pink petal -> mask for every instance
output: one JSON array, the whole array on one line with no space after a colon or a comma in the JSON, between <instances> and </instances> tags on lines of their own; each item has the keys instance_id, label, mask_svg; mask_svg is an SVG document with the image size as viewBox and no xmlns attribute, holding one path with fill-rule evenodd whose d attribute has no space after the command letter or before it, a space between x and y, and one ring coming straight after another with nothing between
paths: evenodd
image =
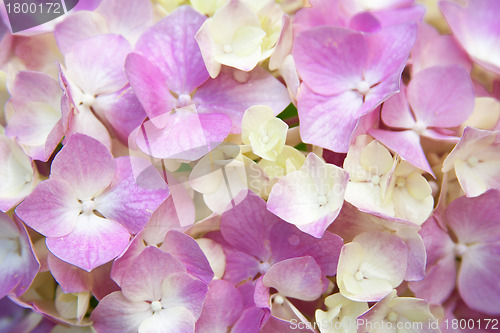
<instances>
[{"instance_id":1,"label":"pink petal","mask_svg":"<svg viewBox=\"0 0 500 333\"><path fill-rule=\"evenodd\" d=\"M420 281L409 282L409 288L414 292L416 297L426 299L429 303L436 304L440 304L446 300L451 294L455 286L457 267L455 257L453 254L443 258L433 265L428 265L427 268L424 279Z\"/></svg>"},{"instance_id":2,"label":"pink petal","mask_svg":"<svg viewBox=\"0 0 500 333\"><path fill-rule=\"evenodd\" d=\"M269 251L267 241L269 238L269 233L271 229L280 219L267 210L265 201L250 191L245 199L233 208L223 213L221 220L221 232L225 240L236 249L260 259L267 259Z\"/></svg>"},{"instance_id":3,"label":"pink petal","mask_svg":"<svg viewBox=\"0 0 500 333\"><path fill-rule=\"evenodd\" d=\"M91 213L85 214L80 215L73 231L66 236L54 238L53 237L47 238L46 243L49 250L60 259L85 270L90 271L98 266L106 263L118 256L127 246L129 242L130 235L126 229L120 224L114 221L101 218Z\"/></svg>"},{"instance_id":4,"label":"pink petal","mask_svg":"<svg viewBox=\"0 0 500 333\"><path fill-rule=\"evenodd\" d=\"M408 249L407 270L405 276L405 281L418 281L423 279L425 275L426 263L426 249L423 241L420 235L415 231L411 232L409 228L398 233L399 236L404 240L407 245Z\"/></svg>"},{"instance_id":5,"label":"pink petal","mask_svg":"<svg viewBox=\"0 0 500 333\"><path fill-rule=\"evenodd\" d=\"M59 259L50 253L47 258L50 271L64 292L65 293L75 293L88 291L92 290L93 280L92 274L84 270L72 265L65 262Z\"/></svg>"},{"instance_id":6,"label":"pink petal","mask_svg":"<svg viewBox=\"0 0 500 333\"><path fill-rule=\"evenodd\" d=\"M375 110L375 108L399 91L400 85L401 75L399 71L388 76L384 80L372 87L365 97L362 107L358 112L359 115L364 115Z\"/></svg>"},{"instance_id":7,"label":"pink petal","mask_svg":"<svg viewBox=\"0 0 500 333\"><path fill-rule=\"evenodd\" d=\"M52 163L50 179L61 179L68 182L78 194L80 200L87 200L92 198L106 187L112 182L115 171L115 162L110 152L98 141L92 138L82 134L74 134L68 141L57 155Z\"/></svg>"},{"instance_id":8,"label":"pink petal","mask_svg":"<svg viewBox=\"0 0 500 333\"><path fill-rule=\"evenodd\" d=\"M66 112L63 108L63 126L66 130L64 139L63 140L63 144L69 140L73 134L83 134L95 139L102 143L106 148L111 149L111 138L109 133L105 126L99 121L93 113L88 110L83 110L75 114L71 114L67 120L65 114ZM68 107L68 111L73 113L74 109ZM63 101L66 99L63 95Z\"/></svg>"},{"instance_id":9,"label":"pink petal","mask_svg":"<svg viewBox=\"0 0 500 333\"><path fill-rule=\"evenodd\" d=\"M61 23L57 24L54 30L54 34L59 48L63 54L69 53L73 45L79 41L102 34L107 33L109 29L104 18L96 12L82 11L74 12L66 17Z\"/></svg>"},{"instance_id":10,"label":"pink petal","mask_svg":"<svg viewBox=\"0 0 500 333\"><path fill-rule=\"evenodd\" d=\"M340 95L332 97L327 97L316 94L305 85L302 85L297 96L299 118L301 123L300 130L301 137L304 142L312 144L338 152L347 152L351 139L351 135L355 128L358 120L357 112L362 104L362 100L361 95L353 91L348 91Z\"/></svg>"},{"instance_id":11,"label":"pink petal","mask_svg":"<svg viewBox=\"0 0 500 333\"><path fill-rule=\"evenodd\" d=\"M166 78L156 65L152 64L147 58L135 53L131 53L126 57L125 67L128 79L147 115L156 126L164 127L166 118L160 116L169 112L173 109L175 100L169 91Z\"/></svg>"},{"instance_id":12,"label":"pink petal","mask_svg":"<svg viewBox=\"0 0 500 333\"><path fill-rule=\"evenodd\" d=\"M121 285L124 278L128 273L129 268L131 267L134 261L149 245L150 244L145 243L141 233L140 233L134 237L125 251L114 260L110 274L111 279L119 285Z\"/></svg>"},{"instance_id":13,"label":"pink petal","mask_svg":"<svg viewBox=\"0 0 500 333\"><path fill-rule=\"evenodd\" d=\"M17 220L13 222L7 214L0 212L0 224L2 231L0 238L0 250L2 254L2 260L0 263L0 299L9 294L20 296L28 289L39 270L40 265L33 252L31 242L24 226Z\"/></svg>"},{"instance_id":14,"label":"pink petal","mask_svg":"<svg viewBox=\"0 0 500 333\"><path fill-rule=\"evenodd\" d=\"M102 299L94 310L91 315L91 320L94 322L93 326L98 332L121 333L137 333L139 327L141 323L152 315L151 305L145 302L134 302L127 299L119 290L108 295Z\"/></svg>"},{"instance_id":15,"label":"pink petal","mask_svg":"<svg viewBox=\"0 0 500 333\"><path fill-rule=\"evenodd\" d=\"M224 252L226 257L226 263L225 270L223 278L228 281L236 285L244 281L253 279L263 270L261 266L261 261L253 256L237 250L230 248L224 248Z\"/></svg>"},{"instance_id":16,"label":"pink petal","mask_svg":"<svg viewBox=\"0 0 500 333\"><path fill-rule=\"evenodd\" d=\"M202 314L196 324L196 333L202 333L223 332L227 331L228 327L232 326L240 316L242 311L242 297L238 290L230 283L224 280L213 280L209 285L208 291L204 302Z\"/></svg>"},{"instance_id":17,"label":"pink petal","mask_svg":"<svg viewBox=\"0 0 500 333\"><path fill-rule=\"evenodd\" d=\"M57 179L51 179L42 182L36 187L28 198L17 207L16 212L17 216L25 222L29 226L47 237L61 237L69 234L75 227L77 223L79 214L81 211L81 206L77 200L77 195L73 189L67 182Z\"/></svg>"},{"instance_id":18,"label":"pink petal","mask_svg":"<svg viewBox=\"0 0 500 333\"><path fill-rule=\"evenodd\" d=\"M323 285L321 277L322 273L316 262L312 257L307 256L296 258L288 259L275 264L270 268L264 276L263 282L265 286L275 288L282 295L308 301L314 300L320 296L323 290Z\"/></svg>"},{"instance_id":19,"label":"pink petal","mask_svg":"<svg viewBox=\"0 0 500 333\"><path fill-rule=\"evenodd\" d=\"M60 107L62 91L57 81L48 75L39 72L21 71L16 76L11 94L10 104L14 110L13 114L9 119L8 125L6 129L6 134L11 137L17 137L22 144L28 146L28 153L32 158L46 161L50 156L63 136L60 120L61 116Z\"/></svg>"},{"instance_id":20,"label":"pink petal","mask_svg":"<svg viewBox=\"0 0 500 333\"><path fill-rule=\"evenodd\" d=\"M497 237L497 242L488 244L479 244L470 246L470 250L462 257L462 263L458 275L458 286L460 294L467 305L473 309L488 314L500 314L500 286L497 278L499 273L500 261L500 243Z\"/></svg>"},{"instance_id":21,"label":"pink petal","mask_svg":"<svg viewBox=\"0 0 500 333\"><path fill-rule=\"evenodd\" d=\"M377 10L371 12L377 20L381 22L382 26L384 27L406 23L412 22L417 23L421 22L427 9L422 5L416 5L412 0L407 3L407 7L401 4L399 6L401 7L385 10Z\"/></svg>"},{"instance_id":22,"label":"pink petal","mask_svg":"<svg viewBox=\"0 0 500 333\"><path fill-rule=\"evenodd\" d=\"M472 64L470 59L452 35L440 35L438 31L433 27L425 23L419 23L418 28L417 39L413 48L410 60L412 64L412 72L414 74L423 69L435 66L455 64L461 65L469 72L472 68Z\"/></svg>"},{"instance_id":23,"label":"pink petal","mask_svg":"<svg viewBox=\"0 0 500 333\"><path fill-rule=\"evenodd\" d=\"M110 93L117 91L124 87L127 81L123 67L127 55L131 50L131 46L123 37L110 34L98 36L78 42L72 47L71 52L65 56L66 72L66 77L70 80L86 93L96 95Z\"/></svg>"},{"instance_id":24,"label":"pink petal","mask_svg":"<svg viewBox=\"0 0 500 333\"><path fill-rule=\"evenodd\" d=\"M411 49L416 39L416 25L407 23L398 25L386 27L376 33L366 35L366 39L368 43L369 54L365 66L364 79L372 84L386 80L389 76L395 76L399 79L406 63Z\"/></svg>"},{"instance_id":25,"label":"pink petal","mask_svg":"<svg viewBox=\"0 0 500 333\"><path fill-rule=\"evenodd\" d=\"M120 290L120 287L111 279L110 275L113 263L109 263L98 267L92 271L93 279L93 287L91 291L95 298L100 301L104 297L113 292Z\"/></svg>"},{"instance_id":26,"label":"pink petal","mask_svg":"<svg viewBox=\"0 0 500 333\"><path fill-rule=\"evenodd\" d=\"M436 211L422 226L419 232L424 242L427 255L427 266L433 265L443 258L454 253L455 244L450 237L442 220L445 217L440 217Z\"/></svg>"},{"instance_id":27,"label":"pink petal","mask_svg":"<svg viewBox=\"0 0 500 333\"><path fill-rule=\"evenodd\" d=\"M138 233L146 224L149 220L152 214L169 195L168 188L155 168L147 177L144 181L157 186L152 188L140 183L140 175L136 176L133 170L133 163L138 164L144 164L152 169L153 167L146 161L140 158L132 156L128 157L123 156L116 159L116 173L112 185L103 193L96 197L95 202L95 208L107 218L118 222L122 224L133 234Z\"/></svg>"},{"instance_id":28,"label":"pink petal","mask_svg":"<svg viewBox=\"0 0 500 333\"><path fill-rule=\"evenodd\" d=\"M166 235L169 230L182 230L174 203L174 201L171 194L153 213L150 219L142 232L142 237L150 244L158 244L162 243ZM171 182L169 189L172 189Z\"/></svg>"},{"instance_id":29,"label":"pink petal","mask_svg":"<svg viewBox=\"0 0 500 333\"><path fill-rule=\"evenodd\" d=\"M190 312L192 316L192 326L201 315L204 299L209 287L199 280L187 273L181 272L176 273L173 273L166 277L162 284L162 305L167 309L170 307L182 307Z\"/></svg>"},{"instance_id":30,"label":"pink petal","mask_svg":"<svg viewBox=\"0 0 500 333\"><path fill-rule=\"evenodd\" d=\"M283 222L280 222L275 224L271 231L269 239L271 245L272 261L276 262L297 257L309 256L313 257L322 270L325 275L333 277L336 273L338 260L343 243L342 238L328 231L324 233L323 237L319 239L304 233L294 226Z\"/></svg>"},{"instance_id":31,"label":"pink petal","mask_svg":"<svg viewBox=\"0 0 500 333\"><path fill-rule=\"evenodd\" d=\"M368 12L362 12L352 17L349 22L349 28L357 31L364 32L376 32L381 29L381 25L379 21L375 16Z\"/></svg>"},{"instance_id":32,"label":"pink petal","mask_svg":"<svg viewBox=\"0 0 500 333\"><path fill-rule=\"evenodd\" d=\"M322 0L313 0L308 2L312 5L309 7L307 6L297 11L294 17L294 29L298 35L298 33L309 28L320 26L345 26L345 18L340 15L333 15L338 13L340 14L338 1Z\"/></svg>"},{"instance_id":33,"label":"pink petal","mask_svg":"<svg viewBox=\"0 0 500 333\"><path fill-rule=\"evenodd\" d=\"M141 150L149 155L159 158L164 158L188 160L195 160L206 154L212 150L226 138L230 131L231 127L231 122L229 118L221 114L174 113L167 116L166 126L163 128L157 128L151 120L143 124L137 138L137 143ZM169 142L169 145L165 145L164 142Z\"/></svg>"},{"instance_id":34,"label":"pink petal","mask_svg":"<svg viewBox=\"0 0 500 333\"><path fill-rule=\"evenodd\" d=\"M500 74L500 64L499 60L500 52L498 33L500 31L500 27L496 16L492 14L500 11L499 2L494 0L469 0L465 2L465 6L448 1L439 2L439 5L452 31L454 36L471 57L486 69L495 73Z\"/></svg>"},{"instance_id":35,"label":"pink petal","mask_svg":"<svg viewBox=\"0 0 500 333\"><path fill-rule=\"evenodd\" d=\"M194 239L178 231L172 230L167 233L161 248L172 255L177 259L182 262L186 268L187 272L207 284L213 279L214 274L207 259L197 243Z\"/></svg>"},{"instance_id":36,"label":"pink petal","mask_svg":"<svg viewBox=\"0 0 500 333\"><path fill-rule=\"evenodd\" d=\"M153 12L153 4L147 1L123 0L103 0L96 10L96 12L101 14L104 18L110 32L124 36L131 44L135 43L142 33L154 23Z\"/></svg>"},{"instance_id":37,"label":"pink petal","mask_svg":"<svg viewBox=\"0 0 500 333\"><path fill-rule=\"evenodd\" d=\"M446 215L449 225L453 230L460 243L472 243L495 242L500 240L500 229L498 226L497 218L500 214L500 191L496 190L490 190L477 197L469 198L462 196L450 203L446 209Z\"/></svg>"},{"instance_id":38,"label":"pink petal","mask_svg":"<svg viewBox=\"0 0 500 333\"><path fill-rule=\"evenodd\" d=\"M142 106L134 92L129 87L113 94L105 95L101 95L96 98L92 108L97 114L102 115L106 122L110 124L115 136L124 144L128 144L129 137L134 130L141 125L147 116Z\"/></svg>"},{"instance_id":39,"label":"pink petal","mask_svg":"<svg viewBox=\"0 0 500 333\"><path fill-rule=\"evenodd\" d=\"M389 131L377 129L372 129L368 131L368 133L387 147L399 155L402 159L407 161L414 166L423 170L434 176L432 170L426 157L420 142L420 136L414 131Z\"/></svg>"},{"instance_id":40,"label":"pink petal","mask_svg":"<svg viewBox=\"0 0 500 333\"><path fill-rule=\"evenodd\" d=\"M55 98L61 95L61 89L57 81L50 76L42 72L26 71L20 71L16 76L13 89L11 93L13 98L23 102L30 101L51 104L58 106L59 102Z\"/></svg>"},{"instance_id":41,"label":"pink petal","mask_svg":"<svg viewBox=\"0 0 500 333\"><path fill-rule=\"evenodd\" d=\"M244 310L241 316L235 324L232 329L232 331L240 333L248 333L259 332L262 327L270 316L270 312L268 309L264 309L253 307L251 307Z\"/></svg>"},{"instance_id":42,"label":"pink petal","mask_svg":"<svg viewBox=\"0 0 500 333\"><path fill-rule=\"evenodd\" d=\"M429 127L452 127L461 125L472 113L474 106L474 92L468 72L459 65L451 65L447 66L438 66L422 70L415 75L408 86L407 94L409 102L418 121Z\"/></svg>"},{"instance_id":43,"label":"pink petal","mask_svg":"<svg viewBox=\"0 0 500 333\"><path fill-rule=\"evenodd\" d=\"M362 34L360 33L337 27L317 27L300 33L295 39L293 50L293 54L299 74L310 89L319 94L324 95L336 95L355 88L357 83L363 79L363 71L366 61L368 46Z\"/></svg>"},{"instance_id":44,"label":"pink petal","mask_svg":"<svg viewBox=\"0 0 500 333\"><path fill-rule=\"evenodd\" d=\"M159 22L142 35L136 45L136 51L146 57L149 61L157 66L168 82L170 90L180 95L183 94L189 94L209 78L199 47L194 36L206 18L189 6L185 6L178 9Z\"/></svg>"},{"instance_id":45,"label":"pink petal","mask_svg":"<svg viewBox=\"0 0 500 333\"><path fill-rule=\"evenodd\" d=\"M80 2L74 7L74 11L87 10L91 11L97 8L101 2L103 0L87 0L85 1Z\"/></svg>"},{"instance_id":46,"label":"pink petal","mask_svg":"<svg viewBox=\"0 0 500 333\"><path fill-rule=\"evenodd\" d=\"M142 322L138 329L138 333L148 333L152 332L165 333L190 333L194 331L194 326L195 322L191 313L185 309L180 307L169 308L164 309L154 314Z\"/></svg>"},{"instance_id":47,"label":"pink petal","mask_svg":"<svg viewBox=\"0 0 500 333\"><path fill-rule=\"evenodd\" d=\"M244 111L250 107L256 105L266 105L272 108L275 115L283 111L290 102L290 98L287 90L285 86L270 74L262 68L257 67L248 73L229 68L223 68L221 72L215 80L207 80L195 93L193 100L196 103L198 112L203 113L220 113L229 117L232 121L232 133L241 133L241 123Z\"/></svg>"},{"instance_id":48,"label":"pink petal","mask_svg":"<svg viewBox=\"0 0 500 333\"><path fill-rule=\"evenodd\" d=\"M389 126L399 128L411 129L415 125L415 121L410 110L408 102L406 96L406 87L403 85L401 85L401 91L392 97L387 100L384 104L382 110L381 115L383 122Z\"/></svg>"},{"instance_id":49,"label":"pink petal","mask_svg":"<svg viewBox=\"0 0 500 333\"><path fill-rule=\"evenodd\" d=\"M147 246L142 253L133 260L121 282L121 286L125 297L133 301L158 301L162 296L162 283L169 275L178 272L185 272L184 266L177 260L167 253L153 246Z\"/></svg>"}]
</instances>

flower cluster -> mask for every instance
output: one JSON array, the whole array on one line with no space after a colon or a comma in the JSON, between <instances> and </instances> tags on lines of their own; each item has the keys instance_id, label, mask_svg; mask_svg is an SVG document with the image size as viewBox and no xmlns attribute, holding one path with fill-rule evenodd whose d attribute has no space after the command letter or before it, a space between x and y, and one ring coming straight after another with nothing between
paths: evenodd
<instances>
[{"instance_id":1,"label":"flower cluster","mask_svg":"<svg viewBox=\"0 0 500 333\"><path fill-rule=\"evenodd\" d=\"M2 2L0 13L0 331L11 332L186 333L333 332L456 332L465 328L485 333L500 328L500 53L500 0L81 0L77 6L58 19L13 35Z\"/></svg>"}]
</instances>

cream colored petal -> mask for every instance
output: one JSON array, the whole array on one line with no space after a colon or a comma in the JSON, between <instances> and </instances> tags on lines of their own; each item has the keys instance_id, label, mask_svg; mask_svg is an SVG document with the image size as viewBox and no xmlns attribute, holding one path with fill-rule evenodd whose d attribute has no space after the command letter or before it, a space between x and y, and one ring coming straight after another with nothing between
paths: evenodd
<instances>
[{"instance_id":1,"label":"cream colored petal","mask_svg":"<svg viewBox=\"0 0 500 333\"><path fill-rule=\"evenodd\" d=\"M382 175L389 172L391 170L393 163L393 158L391 154L388 149L377 141L371 141L362 151L360 157L360 164L367 170L372 174L378 175Z\"/></svg>"}]
</instances>

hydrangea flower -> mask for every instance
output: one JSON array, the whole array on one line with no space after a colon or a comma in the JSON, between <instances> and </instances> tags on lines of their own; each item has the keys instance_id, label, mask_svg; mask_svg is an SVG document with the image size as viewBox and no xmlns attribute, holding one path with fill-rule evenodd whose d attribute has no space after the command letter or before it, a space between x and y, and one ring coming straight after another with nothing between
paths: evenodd
<instances>
[{"instance_id":1,"label":"hydrangea flower","mask_svg":"<svg viewBox=\"0 0 500 333\"><path fill-rule=\"evenodd\" d=\"M92 314L94 326L98 332L148 332L160 330L164 332L193 332L195 323L201 314L204 300L208 288L204 283L187 273L183 265L167 253L153 247L148 247L136 258L121 282L121 291L114 292L103 298Z\"/></svg>"},{"instance_id":2,"label":"hydrangea flower","mask_svg":"<svg viewBox=\"0 0 500 333\"><path fill-rule=\"evenodd\" d=\"M0 5L0 106L0 182L0 298L0 327L14 332L240 332L245 333L316 332L449 332L473 323L476 331L490 330L500 315L499 262L499 184L500 76L496 0L432 1L394 0L94 0L65 0L65 13L49 23L13 35L8 29L11 4Z\"/></svg>"},{"instance_id":3,"label":"hydrangea flower","mask_svg":"<svg viewBox=\"0 0 500 333\"><path fill-rule=\"evenodd\" d=\"M288 174L277 182L273 187L269 196L267 204L268 209L275 214L286 221L296 226L301 230L315 237L321 238L326 229L338 215L344 201L344 195L348 180L348 176L346 172L340 168L326 163L320 158L313 153L310 152L300 170L295 171Z\"/></svg>"},{"instance_id":4,"label":"hydrangea flower","mask_svg":"<svg viewBox=\"0 0 500 333\"><path fill-rule=\"evenodd\" d=\"M498 209L499 192L495 190L490 190L475 198L460 197L449 204L445 211L445 215L440 223L445 227L452 230L456 238L454 241L433 218L424 224L422 236L427 247L428 259L427 273L424 280L410 283L411 289L415 291L417 296L439 302L449 296L456 282L460 295L466 304L473 309L488 314L499 314L499 287L494 283L498 258L499 229L495 221ZM460 264L455 260L460 257Z\"/></svg>"},{"instance_id":5,"label":"hydrangea flower","mask_svg":"<svg viewBox=\"0 0 500 333\"><path fill-rule=\"evenodd\" d=\"M267 177L257 164L249 158L243 155L239 147L234 145L221 145L206 156L200 159L194 167L189 177L189 184L195 190L203 194L203 199L208 208L217 213L222 213L240 203L247 193L253 192L257 194L261 194L265 191L267 183Z\"/></svg>"},{"instance_id":6,"label":"hydrangea flower","mask_svg":"<svg viewBox=\"0 0 500 333\"><path fill-rule=\"evenodd\" d=\"M412 23L385 28L374 34L365 34L337 27L327 26L313 28L302 32L294 39L293 54L298 72L303 81L298 97L298 110L301 123L301 136L304 141L339 152L347 152L352 134L360 117L372 110L399 90L399 80L410 50L415 40L416 28ZM385 61L390 57L391 62Z\"/></svg>"},{"instance_id":7,"label":"hydrangea flower","mask_svg":"<svg viewBox=\"0 0 500 333\"><path fill-rule=\"evenodd\" d=\"M275 114L284 109L290 101L285 87L266 72L259 68L249 73L229 70L225 70L214 80L210 79L194 35L206 18L189 7L181 7L143 34L137 43L135 51L127 57L126 68L128 78L149 118L143 125L137 136L137 143L141 150L150 155L160 158L176 158L184 160L197 160L221 143L230 132L239 133L241 129L241 119L245 110L251 106L261 104L270 106ZM170 145L163 145L164 141L169 141ZM182 30L182 35L177 34Z\"/></svg>"},{"instance_id":8,"label":"hydrangea flower","mask_svg":"<svg viewBox=\"0 0 500 333\"><path fill-rule=\"evenodd\" d=\"M130 235L139 232L147 222L151 214L168 195L167 189L160 186L156 189L145 189L136 184L130 169L130 160L126 157L115 160L108 150L101 143L85 135L74 134L52 163L50 179L41 182L24 202L16 210L16 214L28 225L47 237L47 246L52 253L61 259L85 270L89 271L115 258L128 246ZM73 250L67 251L70 243Z\"/></svg>"},{"instance_id":9,"label":"hydrangea flower","mask_svg":"<svg viewBox=\"0 0 500 333\"><path fill-rule=\"evenodd\" d=\"M421 175L421 171L405 161L394 158L388 150L375 140L371 140L369 136L363 135L357 138L354 145L350 149L344 162L344 167L351 177L346 190L346 201L364 211L381 213L388 216L404 219L421 225L430 215L433 209L432 189L426 179Z\"/></svg>"},{"instance_id":10,"label":"hydrangea flower","mask_svg":"<svg viewBox=\"0 0 500 333\"><path fill-rule=\"evenodd\" d=\"M288 127L288 125L280 119L275 117L272 109L267 106L255 106L246 110L242 120L242 140L244 144L251 145L252 152L266 160L275 161L279 155L283 150L285 144Z\"/></svg>"},{"instance_id":11,"label":"hydrangea flower","mask_svg":"<svg viewBox=\"0 0 500 333\"><path fill-rule=\"evenodd\" d=\"M74 133L82 133L97 139L107 147L111 148L111 138L106 126L112 128L118 138L123 142L127 142L128 136L144 120L145 115L133 93L124 89L128 84L123 66L127 55L131 51L131 47L127 40L121 36L110 34L96 36L80 41L72 46L69 52L65 54L65 66L61 67L60 78L65 93L63 113L65 136L69 137Z\"/></svg>"},{"instance_id":12,"label":"hydrangea flower","mask_svg":"<svg viewBox=\"0 0 500 333\"><path fill-rule=\"evenodd\" d=\"M351 242L344 245L339 258L337 277L337 282L341 294L347 298L358 302L379 301L387 295L403 281L407 268L408 247L400 238L390 234L378 231L367 231L356 236Z\"/></svg>"},{"instance_id":13,"label":"hydrangea flower","mask_svg":"<svg viewBox=\"0 0 500 333\"><path fill-rule=\"evenodd\" d=\"M443 163L443 172L447 172L454 169L458 179L466 195L470 197L477 196L485 192L490 189L500 189L500 155L498 147L500 144L500 132L496 131L488 131L467 127L464 131L462 138Z\"/></svg>"},{"instance_id":14,"label":"hydrangea flower","mask_svg":"<svg viewBox=\"0 0 500 333\"><path fill-rule=\"evenodd\" d=\"M447 129L458 126L467 120L472 113L474 106L474 92L467 71L459 65L450 65L446 66L436 66L424 69L414 75L406 90L402 89L400 93L385 102L381 115L383 122L389 126L406 130L401 132L380 130L372 130L367 132L399 154L403 158L418 168L433 174L420 143L420 136L424 136L439 140L457 140L453 137L453 132Z\"/></svg>"},{"instance_id":15,"label":"hydrangea flower","mask_svg":"<svg viewBox=\"0 0 500 333\"><path fill-rule=\"evenodd\" d=\"M281 28L283 12L274 2L253 1L231 0L216 11L212 17L205 21L196 35L197 40L201 50L206 67L212 78L217 77L221 70L222 65L233 67L243 71L250 71L261 61L270 56L277 42Z\"/></svg>"},{"instance_id":16,"label":"hydrangea flower","mask_svg":"<svg viewBox=\"0 0 500 333\"><path fill-rule=\"evenodd\" d=\"M263 286L267 288L274 288L288 296L308 300L313 299L323 291L322 275L332 276L336 273L336 261L340 249L341 241L340 237L326 231L322 238L318 239L302 232L295 227L286 223L267 210L265 202L253 193L249 193L239 204L222 214L220 232L223 239L213 237L223 245L226 256L226 270L223 278L237 285L243 281L263 275Z\"/></svg>"},{"instance_id":17,"label":"hydrangea flower","mask_svg":"<svg viewBox=\"0 0 500 333\"><path fill-rule=\"evenodd\" d=\"M343 238L345 242L350 242L358 235L367 231L379 231L395 235L405 242L408 248L407 269L405 276L405 281L417 281L422 280L425 274L426 262L426 248L421 236L419 234L420 227L413 223L399 219L386 217L378 214L362 212L349 203L345 203L335 223L330 226L328 229Z\"/></svg>"}]
</instances>

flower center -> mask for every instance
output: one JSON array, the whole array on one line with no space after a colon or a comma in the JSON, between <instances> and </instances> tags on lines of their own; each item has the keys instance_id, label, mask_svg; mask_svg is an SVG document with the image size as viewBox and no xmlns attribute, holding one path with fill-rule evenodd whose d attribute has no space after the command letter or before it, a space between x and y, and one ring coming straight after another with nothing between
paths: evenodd
<instances>
[{"instance_id":1,"label":"flower center","mask_svg":"<svg viewBox=\"0 0 500 333\"><path fill-rule=\"evenodd\" d=\"M374 175L373 177L372 175L371 181L373 185L377 185L379 184L381 179L380 180L380 176L376 175Z\"/></svg>"},{"instance_id":2,"label":"flower center","mask_svg":"<svg viewBox=\"0 0 500 333\"><path fill-rule=\"evenodd\" d=\"M467 245L460 243L458 244L456 244L454 250L456 256L461 257L466 253L468 249Z\"/></svg>"},{"instance_id":3,"label":"flower center","mask_svg":"<svg viewBox=\"0 0 500 333\"><path fill-rule=\"evenodd\" d=\"M274 303L279 304L277 305L281 305L283 304L285 300L284 299L281 295L276 295L274 299Z\"/></svg>"},{"instance_id":4,"label":"flower center","mask_svg":"<svg viewBox=\"0 0 500 333\"><path fill-rule=\"evenodd\" d=\"M467 160L467 164L468 162L469 166L473 167L477 166L477 165L479 162L478 158L475 156L470 156Z\"/></svg>"},{"instance_id":5,"label":"flower center","mask_svg":"<svg viewBox=\"0 0 500 333\"><path fill-rule=\"evenodd\" d=\"M358 270L355 274L354 277L357 281L360 281L364 279L364 276L362 272Z\"/></svg>"},{"instance_id":6,"label":"flower center","mask_svg":"<svg viewBox=\"0 0 500 333\"><path fill-rule=\"evenodd\" d=\"M261 139L262 143L266 144L269 143L270 139L269 136L265 135L266 136L262 136Z\"/></svg>"},{"instance_id":7,"label":"flower center","mask_svg":"<svg viewBox=\"0 0 500 333\"><path fill-rule=\"evenodd\" d=\"M161 310L162 310L162 305L160 301L153 301L151 304L151 308L153 312L157 312Z\"/></svg>"},{"instance_id":8,"label":"flower center","mask_svg":"<svg viewBox=\"0 0 500 333\"><path fill-rule=\"evenodd\" d=\"M225 53L231 53L233 50L232 46L229 44L225 44L223 47L224 54Z\"/></svg>"},{"instance_id":9,"label":"flower center","mask_svg":"<svg viewBox=\"0 0 500 333\"><path fill-rule=\"evenodd\" d=\"M82 104L85 106L89 107L93 104L95 100L95 96L86 94L85 93L82 97Z\"/></svg>"},{"instance_id":10,"label":"flower center","mask_svg":"<svg viewBox=\"0 0 500 333\"><path fill-rule=\"evenodd\" d=\"M263 274L265 273L270 269L271 265L270 263L266 261L267 262L260 262L258 268L260 273Z\"/></svg>"},{"instance_id":11,"label":"flower center","mask_svg":"<svg viewBox=\"0 0 500 333\"><path fill-rule=\"evenodd\" d=\"M369 92L370 88L370 87L369 83L365 81L360 81L362 82L358 82L356 86L356 90L363 95L365 95Z\"/></svg>"},{"instance_id":12,"label":"flower center","mask_svg":"<svg viewBox=\"0 0 500 333\"><path fill-rule=\"evenodd\" d=\"M81 203L81 209L84 214L89 214L93 212L95 208L95 204L93 200L86 200Z\"/></svg>"},{"instance_id":13,"label":"flower center","mask_svg":"<svg viewBox=\"0 0 500 333\"><path fill-rule=\"evenodd\" d=\"M427 126L423 123L418 121L414 124L413 129L416 133L421 134L425 131L426 127Z\"/></svg>"},{"instance_id":14,"label":"flower center","mask_svg":"<svg viewBox=\"0 0 500 333\"><path fill-rule=\"evenodd\" d=\"M178 108L182 108L191 105L191 96L188 94L180 94L177 100L176 107Z\"/></svg>"}]
</instances>

